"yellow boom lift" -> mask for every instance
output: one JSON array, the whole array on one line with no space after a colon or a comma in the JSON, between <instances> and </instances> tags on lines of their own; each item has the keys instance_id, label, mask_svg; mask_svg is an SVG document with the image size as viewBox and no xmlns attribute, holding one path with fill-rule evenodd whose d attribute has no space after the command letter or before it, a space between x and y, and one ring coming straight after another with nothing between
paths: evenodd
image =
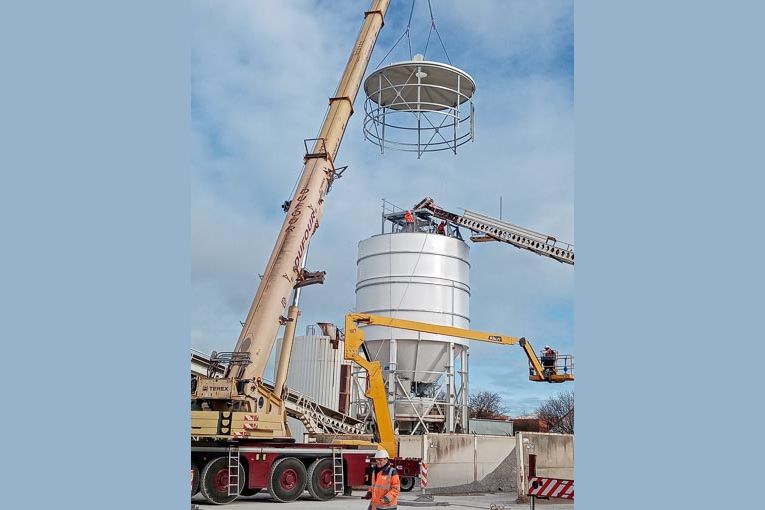
<instances>
[{"instance_id":1,"label":"yellow boom lift","mask_svg":"<svg viewBox=\"0 0 765 510\"><path fill-rule=\"evenodd\" d=\"M505 345L521 345L528 359L530 367L529 381L559 383L574 380L573 369L573 357L569 355L559 356L556 364L551 367L544 367L527 339L448 326L426 323L362 313L350 313L345 316L344 345L344 357L362 367L368 373L368 388L365 394L371 401L376 420L379 443L395 458L398 454L398 446L395 439L393 425L388 406L387 395L380 362L370 360L364 345L364 333L360 326L381 326L442 335ZM328 324L321 324L324 333L334 339L338 336L337 329Z\"/></svg>"}]
</instances>

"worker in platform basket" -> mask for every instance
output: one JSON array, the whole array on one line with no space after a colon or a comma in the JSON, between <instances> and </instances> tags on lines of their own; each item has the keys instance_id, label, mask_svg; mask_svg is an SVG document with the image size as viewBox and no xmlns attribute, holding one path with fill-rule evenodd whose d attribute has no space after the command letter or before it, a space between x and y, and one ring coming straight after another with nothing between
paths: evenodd
<instances>
[{"instance_id":1,"label":"worker in platform basket","mask_svg":"<svg viewBox=\"0 0 765 510\"><path fill-rule=\"evenodd\" d=\"M387 450L382 449L377 451L373 458L373 466L372 471L371 484L366 494L363 498L371 500L368 510L391 510L397 508L397 500L400 489L400 480L397 471L389 461Z\"/></svg>"},{"instance_id":2,"label":"worker in platform basket","mask_svg":"<svg viewBox=\"0 0 765 510\"><path fill-rule=\"evenodd\" d=\"M437 230L437 234L444 235L446 235L446 225L447 225L446 221L443 221L438 225Z\"/></svg>"},{"instance_id":3,"label":"worker in platform basket","mask_svg":"<svg viewBox=\"0 0 765 510\"><path fill-rule=\"evenodd\" d=\"M414 226L415 222L414 217L411 211L407 210L404 215L405 227L405 231L408 232L414 232L415 230Z\"/></svg>"},{"instance_id":4,"label":"worker in platform basket","mask_svg":"<svg viewBox=\"0 0 765 510\"><path fill-rule=\"evenodd\" d=\"M548 345L546 345L543 350L541 354L541 362L546 375L551 375L555 373L555 367L557 355L557 352Z\"/></svg>"}]
</instances>

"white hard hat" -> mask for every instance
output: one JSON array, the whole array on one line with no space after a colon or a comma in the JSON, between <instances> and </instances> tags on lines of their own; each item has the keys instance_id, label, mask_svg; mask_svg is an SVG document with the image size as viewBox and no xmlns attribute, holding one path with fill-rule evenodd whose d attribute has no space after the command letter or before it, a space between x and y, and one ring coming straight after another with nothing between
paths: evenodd
<instances>
[{"instance_id":1,"label":"white hard hat","mask_svg":"<svg viewBox=\"0 0 765 510\"><path fill-rule=\"evenodd\" d=\"M545 345L544 349L545 348L546 349L550 349L550 346L549 345Z\"/></svg>"},{"instance_id":2,"label":"white hard hat","mask_svg":"<svg viewBox=\"0 0 765 510\"><path fill-rule=\"evenodd\" d=\"M388 452L386 450L382 449L375 452L373 459L385 459L389 458Z\"/></svg>"}]
</instances>

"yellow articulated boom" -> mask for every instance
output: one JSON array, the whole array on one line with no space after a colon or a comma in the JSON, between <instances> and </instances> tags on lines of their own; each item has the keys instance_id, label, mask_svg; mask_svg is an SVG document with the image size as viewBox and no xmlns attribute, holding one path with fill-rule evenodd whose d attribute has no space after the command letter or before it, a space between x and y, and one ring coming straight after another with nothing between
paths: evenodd
<instances>
[{"instance_id":1,"label":"yellow articulated boom","mask_svg":"<svg viewBox=\"0 0 765 510\"><path fill-rule=\"evenodd\" d=\"M536 382L565 382L574 380L571 356L564 356L559 358L566 360L562 370L555 366L543 366L527 339L453 327L361 313L349 313L345 318L344 357L362 367L368 373L368 387L366 395L371 401L377 423L378 441L393 457L397 456L398 450L387 400L387 394L379 361L371 361L360 354L364 341L364 331L358 326L363 325L381 326L468 339L506 345L520 344L530 362L530 380ZM324 333L336 337L336 328L328 328L323 324Z\"/></svg>"}]
</instances>

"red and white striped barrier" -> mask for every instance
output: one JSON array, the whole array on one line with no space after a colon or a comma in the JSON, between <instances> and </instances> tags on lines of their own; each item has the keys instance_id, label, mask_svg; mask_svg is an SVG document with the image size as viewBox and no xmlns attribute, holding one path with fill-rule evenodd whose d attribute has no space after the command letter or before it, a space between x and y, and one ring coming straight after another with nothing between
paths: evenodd
<instances>
[{"instance_id":1,"label":"red and white striped barrier","mask_svg":"<svg viewBox=\"0 0 765 510\"><path fill-rule=\"evenodd\" d=\"M529 484L528 495L543 498L551 497L567 499L574 499L574 480L568 480L557 479L537 477L529 477Z\"/></svg>"},{"instance_id":2,"label":"red and white striped barrier","mask_svg":"<svg viewBox=\"0 0 765 510\"><path fill-rule=\"evenodd\" d=\"M425 489L428 485L427 478L427 465L425 462L421 462L420 465L420 484L421 488Z\"/></svg>"}]
</instances>

